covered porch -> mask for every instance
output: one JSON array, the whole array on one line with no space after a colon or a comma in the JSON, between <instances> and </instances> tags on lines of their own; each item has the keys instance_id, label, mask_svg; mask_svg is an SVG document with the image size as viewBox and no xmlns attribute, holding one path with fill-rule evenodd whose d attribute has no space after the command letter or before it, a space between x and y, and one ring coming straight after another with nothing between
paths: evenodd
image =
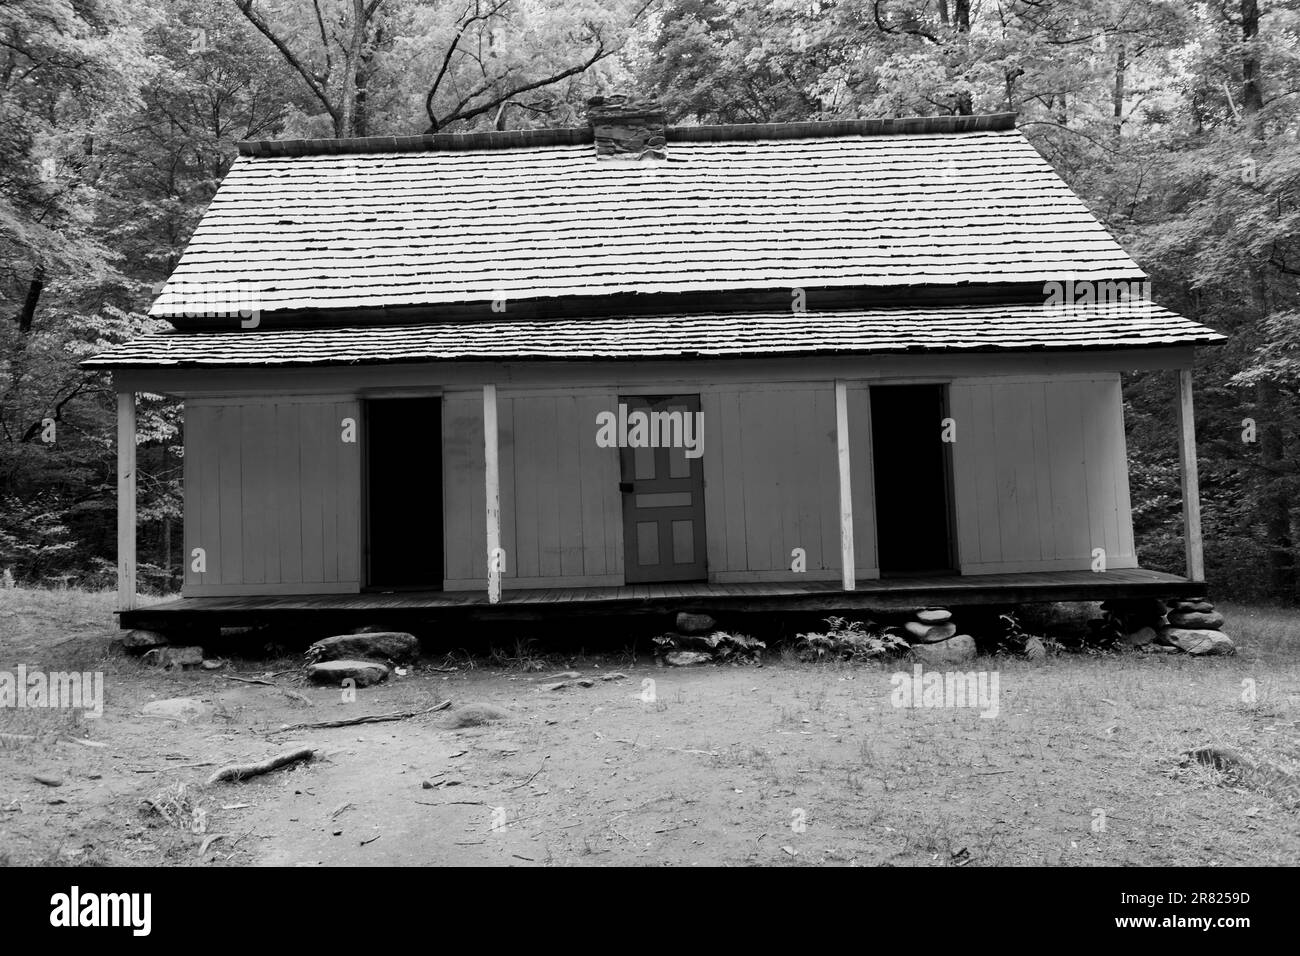
<instances>
[{"instance_id":1,"label":"covered porch","mask_svg":"<svg viewBox=\"0 0 1300 956\"><path fill-rule=\"evenodd\" d=\"M487 575L478 588L393 591L381 588L299 587L294 593L195 595L141 607L135 581L135 389L123 388L118 395L119 613L123 628L160 628L197 623L236 626L275 620L340 619L339 623L418 623L454 618L501 619L636 613L661 613L692 608L735 612L802 611L829 613L917 606L1006 605L1144 597L1200 597L1205 592L1192 408L1191 369L1177 368L1177 407L1187 572L1185 577L1132 566L1089 570L1006 569L1006 573L946 574L900 577L864 575L855 554L848 390L845 380L835 380L833 450L837 452L839 580L822 577L795 581L740 581L712 578L707 582L608 585L579 581L563 586L507 586L493 557L502 549L502 527L496 386L481 386L482 416L479 435L484 466L478 490Z\"/></svg>"},{"instance_id":2,"label":"covered porch","mask_svg":"<svg viewBox=\"0 0 1300 956\"><path fill-rule=\"evenodd\" d=\"M1139 567L1101 572L1073 571L859 580L853 590L844 590L838 582L760 583L691 583L535 589L506 592L494 603L485 592L406 591L280 596L202 597L179 598L119 612L122 627L161 630L202 626L244 626L256 624L325 624L340 628L378 624L404 628L463 620L524 620L632 614L666 614L684 610L742 613L799 612L835 613L935 606L1010 605L1140 598L1191 598L1205 595L1205 583Z\"/></svg>"}]
</instances>

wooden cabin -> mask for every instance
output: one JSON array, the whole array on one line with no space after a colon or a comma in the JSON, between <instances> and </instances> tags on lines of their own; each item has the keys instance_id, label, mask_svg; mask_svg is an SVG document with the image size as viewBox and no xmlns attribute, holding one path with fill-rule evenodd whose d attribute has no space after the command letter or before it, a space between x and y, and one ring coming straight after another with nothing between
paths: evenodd
<instances>
[{"instance_id":1,"label":"wooden cabin","mask_svg":"<svg viewBox=\"0 0 1300 956\"><path fill-rule=\"evenodd\" d=\"M758 608L1054 600L1203 593L1190 380L1194 349L1223 337L1150 301L1144 274L1015 127L1015 114L794 124L668 127L654 105L613 97L594 101L587 128L337 140L246 142L151 311L174 328L125 343L84 363L112 371L119 395L120 584L123 626L157 625L164 614L209 611L237 623L273 611L547 607L564 603ZM1141 569L1132 527L1120 375L1127 369L1176 369L1188 554L1186 578ZM143 391L184 400L185 585L180 600L136 608L134 396Z\"/></svg>"}]
</instances>

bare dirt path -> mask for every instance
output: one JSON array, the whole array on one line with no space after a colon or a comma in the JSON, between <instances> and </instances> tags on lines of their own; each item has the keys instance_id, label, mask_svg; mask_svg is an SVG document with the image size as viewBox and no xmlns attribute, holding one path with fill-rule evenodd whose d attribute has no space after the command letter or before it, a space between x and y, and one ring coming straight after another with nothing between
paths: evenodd
<instances>
[{"instance_id":1,"label":"bare dirt path","mask_svg":"<svg viewBox=\"0 0 1300 956\"><path fill-rule=\"evenodd\" d=\"M549 674L482 666L447 674L422 667L344 702L338 689L303 687L291 661L235 661L231 670L164 673L104 651L111 632L64 622L77 640L0 645L0 666L82 664L106 670L106 714L97 721L54 712L3 713L1 730L37 738L0 749L0 854L11 863L186 865L678 865L1295 864L1300 857L1300 815L1287 794L1244 786L1199 766L1180 766L1179 753L1209 740L1249 749L1294 767L1300 758L1300 665L1249 656L1208 660L1133 655L1057 657L1041 665L1002 660L975 663L1000 673L1000 714L988 720L970 708L904 709L892 705L890 674L899 669L773 662L764 667L666 669L604 657L558 662L594 679L594 686L549 690ZM455 730L452 711L396 722L276 734L282 724L429 708L444 699L495 705L508 713L502 721ZM319 747L319 760L244 782L203 786L217 764L263 758L301 743ZM178 697L197 698L208 713L188 722L142 716L146 703ZM272 687L227 680L223 673L255 678L281 670ZM168 821L142 801L182 808ZM1241 700L1246 678L1259 684L1255 703ZM87 737L103 747L63 742L69 736ZM642 699L646 680L654 681L654 701Z\"/></svg>"}]
</instances>

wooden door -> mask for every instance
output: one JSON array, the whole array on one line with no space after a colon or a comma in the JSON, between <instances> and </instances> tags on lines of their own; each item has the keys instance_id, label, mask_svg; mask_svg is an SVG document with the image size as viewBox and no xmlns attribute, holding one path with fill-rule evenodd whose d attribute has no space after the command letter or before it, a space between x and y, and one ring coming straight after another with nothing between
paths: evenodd
<instances>
[{"instance_id":1,"label":"wooden door","mask_svg":"<svg viewBox=\"0 0 1300 956\"><path fill-rule=\"evenodd\" d=\"M622 493L625 549L625 582L632 583L707 580L705 537L703 457L690 457L681 443L667 447L620 447L620 489ZM620 398L620 404L626 405L629 421L635 412L690 415L699 422L700 401L698 395L681 396L631 396ZM703 435L695 430L699 450L703 449Z\"/></svg>"}]
</instances>

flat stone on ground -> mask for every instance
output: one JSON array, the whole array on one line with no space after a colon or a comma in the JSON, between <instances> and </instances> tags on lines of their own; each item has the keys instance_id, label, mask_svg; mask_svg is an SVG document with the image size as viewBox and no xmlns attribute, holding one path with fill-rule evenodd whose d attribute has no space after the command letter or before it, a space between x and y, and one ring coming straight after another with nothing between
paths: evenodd
<instances>
[{"instance_id":1,"label":"flat stone on ground","mask_svg":"<svg viewBox=\"0 0 1300 956\"><path fill-rule=\"evenodd\" d=\"M923 643L935 643L952 638L956 633L956 626L952 622L932 625L916 622L907 622L905 628L910 637Z\"/></svg>"},{"instance_id":2,"label":"flat stone on ground","mask_svg":"<svg viewBox=\"0 0 1300 956\"><path fill-rule=\"evenodd\" d=\"M186 723L203 719L211 714L213 710L211 706L195 698L171 698L148 703L142 707L142 713L149 716L174 719Z\"/></svg>"},{"instance_id":3,"label":"flat stone on ground","mask_svg":"<svg viewBox=\"0 0 1300 956\"><path fill-rule=\"evenodd\" d=\"M1214 630L1218 629L1224 624L1225 620L1222 614L1216 611L1206 612L1177 610L1169 612L1168 621L1172 627L1187 629L1205 629Z\"/></svg>"},{"instance_id":4,"label":"flat stone on ground","mask_svg":"<svg viewBox=\"0 0 1300 956\"><path fill-rule=\"evenodd\" d=\"M915 615L918 621L925 624L940 624L951 620L951 612L942 608L928 608L918 611Z\"/></svg>"},{"instance_id":5,"label":"flat stone on ground","mask_svg":"<svg viewBox=\"0 0 1300 956\"><path fill-rule=\"evenodd\" d=\"M319 661L334 661L354 659L366 659L410 663L419 659L420 645L416 636L403 632L384 631L337 635L315 642L308 650L309 658Z\"/></svg>"},{"instance_id":6,"label":"flat stone on ground","mask_svg":"<svg viewBox=\"0 0 1300 956\"><path fill-rule=\"evenodd\" d=\"M338 685L345 679L353 679L357 687L365 687L387 680L390 671L386 665L374 661L354 660L335 660L311 664L306 669L306 674L313 683Z\"/></svg>"},{"instance_id":7,"label":"flat stone on ground","mask_svg":"<svg viewBox=\"0 0 1300 956\"><path fill-rule=\"evenodd\" d=\"M1179 648L1189 654L1200 656L1232 654L1235 650L1235 646L1231 639L1221 631L1206 629L1186 629L1174 627L1166 627L1161 630L1160 635L1162 642Z\"/></svg>"},{"instance_id":8,"label":"flat stone on ground","mask_svg":"<svg viewBox=\"0 0 1300 956\"><path fill-rule=\"evenodd\" d=\"M928 665L943 665L963 663L974 659L976 655L976 643L970 635L958 635L949 639L935 643L912 645L911 650L914 659Z\"/></svg>"},{"instance_id":9,"label":"flat stone on ground","mask_svg":"<svg viewBox=\"0 0 1300 956\"><path fill-rule=\"evenodd\" d=\"M712 657L707 653L695 651L673 651L665 654L665 661L670 666L690 666L706 664L712 662Z\"/></svg>"},{"instance_id":10,"label":"flat stone on ground","mask_svg":"<svg viewBox=\"0 0 1300 956\"><path fill-rule=\"evenodd\" d=\"M716 621L710 615L685 612L679 612L676 617L675 626L676 631L682 634L701 634L713 631L716 626Z\"/></svg>"}]
</instances>

